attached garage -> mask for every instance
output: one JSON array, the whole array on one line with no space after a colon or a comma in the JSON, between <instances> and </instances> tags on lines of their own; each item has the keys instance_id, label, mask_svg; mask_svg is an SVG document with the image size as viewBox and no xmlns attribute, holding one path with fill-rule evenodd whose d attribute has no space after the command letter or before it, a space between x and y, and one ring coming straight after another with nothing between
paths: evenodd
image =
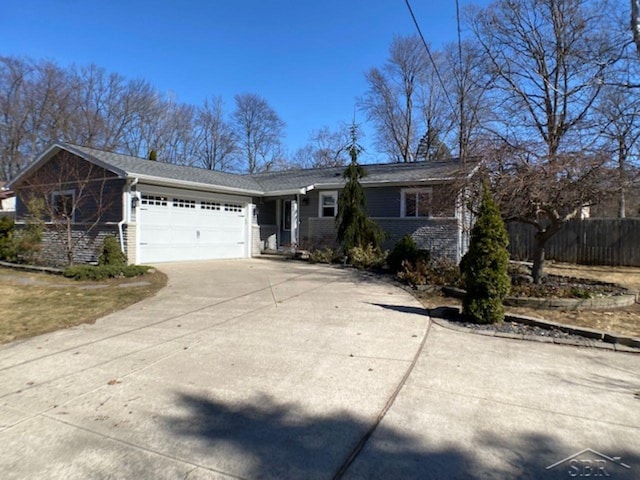
<instances>
[{"instance_id":1,"label":"attached garage","mask_svg":"<svg viewBox=\"0 0 640 480\"><path fill-rule=\"evenodd\" d=\"M136 223L138 227L138 256L137 263L150 264L161 262L193 260L244 258L250 256L251 208L251 199L246 197L219 195L161 188L143 190L139 191Z\"/></svg>"}]
</instances>

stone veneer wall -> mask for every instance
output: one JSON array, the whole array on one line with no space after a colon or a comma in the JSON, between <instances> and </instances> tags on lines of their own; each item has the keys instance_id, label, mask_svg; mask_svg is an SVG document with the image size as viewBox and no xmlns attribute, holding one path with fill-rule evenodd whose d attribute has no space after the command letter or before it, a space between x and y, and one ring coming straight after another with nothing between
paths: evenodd
<instances>
[{"instance_id":1,"label":"stone veneer wall","mask_svg":"<svg viewBox=\"0 0 640 480\"><path fill-rule=\"evenodd\" d=\"M312 250L312 249L328 247L335 248L337 245L335 221L334 217L308 217L307 234L302 237L300 244L301 248Z\"/></svg>"},{"instance_id":2,"label":"stone veneer wall","mask_svg":"<svg viewBox=\"0 0 640 480\"><path fill-rule=\"evenodd\" d=\"M113 235L119 238L117 225L100 225L96 227L89 233L84 233L84 226L75 224L72 228L72 235L77 244L74 249L74 262L80 264L88 264L97 262L104 239L107 235ZM49 227L44 230L43 235L41 252L39 256L41 263L50 266L65 266L67 263L67 258L62 236L67 232L57 231Z\"/></svg>"},{"instance_id":3,"label":"stone veneer wall","mask_svg":"<svg viewBox=\"0 0 640 480\"><path fill-rule=\"evenodd\" d=\"M459 256L458 221L453 218L438 218L420 219L399 218L395 219L374 219L389 236L382 246L386 249L391 249L405 234L411 234L418 248L429 250L433 259L444 258L457 262L460 260Z\"/></svg>"}]
</instances>

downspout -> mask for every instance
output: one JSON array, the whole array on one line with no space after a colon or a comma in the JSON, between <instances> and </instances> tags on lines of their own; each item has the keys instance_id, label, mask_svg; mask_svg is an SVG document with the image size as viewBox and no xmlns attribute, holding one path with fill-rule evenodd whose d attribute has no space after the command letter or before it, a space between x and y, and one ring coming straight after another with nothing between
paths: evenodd
<instances>
[{"instance_id":1,"label":"downspout","mask_svg":"<svg viewBox=\"0 0 640 480\"><path fill-rule=\"evenodd\" d=\"M301 205L300 198L300 193L296 193L296 235L295 248L296 252L299 248L300 242L300 209Z\"/></svg>"},{"instance_id":2,"label":"downspout","mask_svg":"<svg viewBox=\"0 0 640 480\"><path fill-rule=\"evenodd\" d=\"M134 178L131 182L127 180L126 186L123 192L122 201L122 220L118 224L118 229L121 249L122 253L125 253L124 237L123 226L130 218L130 214L131 204L130 200L131 192L131 188L137 184L139 180L138 178Z\"/></svg>"}]
</instances>

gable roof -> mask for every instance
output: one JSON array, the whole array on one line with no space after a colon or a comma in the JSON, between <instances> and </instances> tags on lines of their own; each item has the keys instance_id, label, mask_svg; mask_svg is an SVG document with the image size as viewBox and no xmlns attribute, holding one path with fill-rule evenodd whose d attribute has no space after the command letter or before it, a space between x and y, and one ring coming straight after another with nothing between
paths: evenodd
<instances>
[{"instance_id":1,"label":"gable roof","mask_svg":"<svg viewBox=\"0 0 640 480\"><path fill-rule=\"evenodd\" d=\"M248 195L257 195L262 194L262 188L249 176L209 170L200 168L176 165L158 161L153 161L127 155L103 151L93 148L61 143L55 143L44 152L41 156L18 175L10 184L15 185L30 172L36 169L61 151L67 151L118 175L122 178L136 178L162 184L199 188L206 188Z\"/></svg>"},{"instance_id":2,"label":"gable roof","mask_svg":"<svg viewBox=\"0 0 640 480\"><path fill-rule=\"evenodd\" d=\"M236 174L165 163L71 144L55 143L15 178L10 182L10 186L16 185L26 176L61 151L65 150L118 175L121 178L137 178L141 180L164 185L188 187L259 196L302 193L315 188L340 188L344 183L343 174L345 167L336 167L268 172L256 174ZM476 169L479 161L469 162L466 166L462 167L458 158L441 161L363 165L368 175L361 181L364 186L385 185L410 185L440 182L468 176Z\"/></svg>"}]
</instances>

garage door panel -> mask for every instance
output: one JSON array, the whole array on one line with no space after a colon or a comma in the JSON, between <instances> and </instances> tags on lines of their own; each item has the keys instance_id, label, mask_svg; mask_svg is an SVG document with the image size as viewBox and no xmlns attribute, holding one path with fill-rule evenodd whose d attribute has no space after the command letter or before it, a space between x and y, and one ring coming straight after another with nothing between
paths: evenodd
<instances>
[{"instance_id":1,"label":"garage door panel","mask_svg":"<svg viewBox=\"0 0 640 480\"><path fill-rule=\"evenodd\" d=\"M191 199L182 195L177 203L169 196L163 204L153 204L143 193L143 201L139 213L140 232L139 259L140 263L153 263L157 262L225 258L241 258L247 256L246 245L247 226L246 221L246 204L224 201L206 201Z\"/></svg>"}]
</instances>

